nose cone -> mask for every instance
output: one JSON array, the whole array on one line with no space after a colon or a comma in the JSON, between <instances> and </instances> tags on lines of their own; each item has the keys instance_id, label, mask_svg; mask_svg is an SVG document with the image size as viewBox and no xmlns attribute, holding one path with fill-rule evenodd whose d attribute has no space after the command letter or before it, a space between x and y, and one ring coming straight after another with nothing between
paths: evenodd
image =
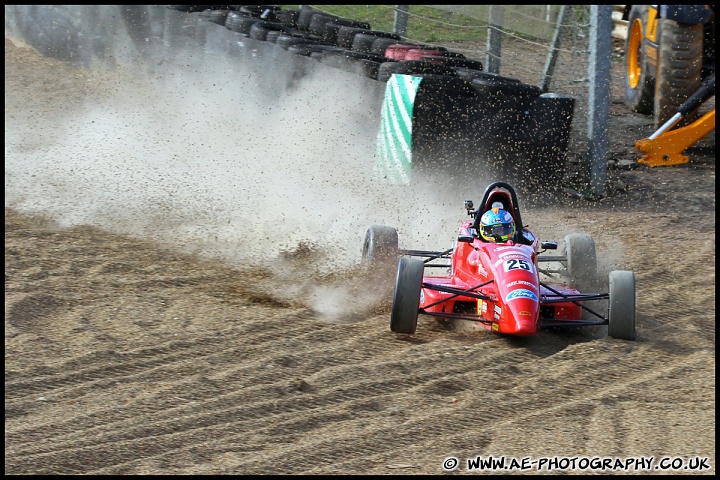
<instances>
[{"instance_id":1,"label":"nose cone","mask_svg":"<svg viewBox=\"0 0 720 480\"><path fill-rule=\"evenodd\" d=\"M537 334L538 330L539 306L539 302L531 297L512 298L507 304L507 311L506 324L508 328L508 333L521 336L533 336Z\"/></svg>"}]
</instances>

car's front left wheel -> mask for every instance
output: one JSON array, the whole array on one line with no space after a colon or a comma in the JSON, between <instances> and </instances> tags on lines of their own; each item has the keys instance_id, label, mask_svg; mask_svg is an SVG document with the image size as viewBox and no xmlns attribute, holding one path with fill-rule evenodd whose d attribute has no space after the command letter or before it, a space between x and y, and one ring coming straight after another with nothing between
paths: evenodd
<instances>
[{"instance_id":1,"label":"car's front left wheel","mask_svg":"<svg viewBox=\"0 0 720 480\"><path fill-rule=\"evenodd\" d=\"M391 312L390 323L391 330L397 333L414 334L416 330L419 311L419 306L423 275L424 273L424 263L421 259L403 257L399 259Z\"/></svg>"}]
</instances>

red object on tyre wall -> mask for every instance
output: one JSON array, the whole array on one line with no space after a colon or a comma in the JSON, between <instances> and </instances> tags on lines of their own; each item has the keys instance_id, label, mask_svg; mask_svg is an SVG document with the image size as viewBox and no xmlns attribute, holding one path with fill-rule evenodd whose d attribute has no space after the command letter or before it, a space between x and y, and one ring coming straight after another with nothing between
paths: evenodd
<instances>
[{"instance_id":1,"label":"red object on tyre wall","mask_svg":"<svg viewBox=\"0 0 720 480\"><path fill-rule=\"evenodd\" d=\"M444 52L440 50L422 49L415 48L407 50L405 56L404 60L423 60L422 57L430 55L433 56L443 56Z\"/></svg>"},{"instance_id":2,"label":"red object on tyre wall","mask_svg":"<svg viewBox=\"0 0 720 480\"><path fill-rule=\"evenodd\" d=\"M399 61L404 60L408 50L414 49L418 49L418 45L412 44L394 44L396 45L391 45L386 48L384 56L387 58Z\"/></svg>"}]
</instances>

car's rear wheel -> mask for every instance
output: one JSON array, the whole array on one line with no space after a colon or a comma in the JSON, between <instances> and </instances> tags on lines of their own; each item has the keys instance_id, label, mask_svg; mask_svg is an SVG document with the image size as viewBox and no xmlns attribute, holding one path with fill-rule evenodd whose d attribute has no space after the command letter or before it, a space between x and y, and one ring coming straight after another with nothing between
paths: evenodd
<instances>
[{"instance_id":1,"label":"car's rear wheel","mask_svg":"<svg viewBox=\"0 0 720 480\"><path fill-rule=\"evenodd\" d=\"M597 261L595 243L591 236L587 234L569 234L564 237L566 257L566 270L567 278L570 283L581 291L585 290L595 283L597 275Z\"/></svg>"},{"instance_id":2,"label":"car's rear wheel","mask_svg":"<svg viewBox=\"0 0 720 480\"><path fill-rule=\"evenodd\" d=\"M608 335L613 338L625 340L635 340L636 336L635 327L636 293L635 277L633 271L611 271L609 275L609 312Z\"/></svg>"},{"instance_id":3,"label":"car's rear wheel","mask_svg":"<svg viewBox=\"0 0 720 480\"><path fill-rule=\"evenodd\" d=\"M390 327L393 332L407 334L414 334L416 330L419 311L419 306L422 282L424 271L424 263L421 259L403 257L399 259L390 319Z\"/></svg>"}]
</instances>

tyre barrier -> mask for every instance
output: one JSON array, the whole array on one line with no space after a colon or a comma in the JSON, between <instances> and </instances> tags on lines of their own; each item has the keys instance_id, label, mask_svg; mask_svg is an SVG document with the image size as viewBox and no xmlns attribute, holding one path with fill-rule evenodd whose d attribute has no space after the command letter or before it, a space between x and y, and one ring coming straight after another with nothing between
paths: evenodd
<instances>
[{"instance_id":1,"label":"tyre barrier","mask_svg":"<svg viewBox=\"0 0 720 480\"><path fill-rule=\"evenodd\" d=\"M465 58L461 53L456 55L451 52L444 52L444 54L438 55L428 55L427 52L419 58L422 60L430 62L444 64L452 67L470 69L481 71L483 70L483 65L481 61L469 59Z\"/></svg>"},{"instance_id":2,"label":"tyre barrier","mask_svg":"<svg viewBox=\"0 0 720 480\"><path fill-rule=\"evenodd\" d=\"M312 16L320 12L308 5L302 5L299 12L297 20L297 28L305 31L309 31L309 27Z\"/></svg>"},{"instance_id":3,"label":"tyre barrier","mask_svg":"<svg viewBox=\"0 0 720 480\"><path fill-rule=\"evenodd\" d=\"M265 41L269 32L274 31L278 31L288 33L293 29L288 25L276 22L260 21L253 24L250 29L248 33L249 37L258 40Z\"/></svg>"},{"instance_id":4,"label":"tyre barrier","mask_svg":"<svg viewBox=\"0 0 720 480\"><path fill-rule=\"evenodd\" d=\"M246 14L247 13L238 12L238 15L228 16L226 20L226 28L232 31L249 35L251 29L254 24L262 21L264 21L256 17Z\"/></svg>"},{"instance_id":5,"label":"tyre barrier","mask_svg":"<svg viewBox=\"0 0 720 480\"><path fill-rule=\"evenodd\" d=\"M339 19L340 17L317 13L312 16L307 30L311 33L316 35L321 36L325 35L325 25L331 21Z\"/></svg>"},{"instance_id":6,"label":"tyre barrier","mask_svg":"<svg viewBox=\"0 0 720 480\"><path fill-rule=\"evenodd\" d=\"M370 48L370 53L378 54L384 56L386 51L388 47L392 45L396 45L402 43L402 41L390 38L382 37L376 37L373 41Z\"/></svg>"},{"instance_id":7,"label":"tyre barrier","mask_svg":"<svg viewBox=\"0 0 720 480\"><path fill-rule=\"evenodd\" d=\"M551 191L560 187L564 173L575 102L573 97L541 92L537 86L524 84L515 78L484 72L481 63L445 49L403 42L393 34L371 30L369 25L321 14L307 6L288 12L263 6L242 6L236 10L216 8L197 11L191 6L6 6L6 32L17 37L42 53L86 68L93 62L112 62L124 57L121 42L103 43L111 30L100 21L88 22L98 11L102 18L120 19L121 25L114 34L128 36L140 55L153 55L147 39L164 49L191 50L196 47L210 54L224 51L242 61L250 61L267 72L277 72L276 65L284 64L292 79L284 80L277 74L267 82L266 88L283 87L283 83L298 85L298 79L324 64L365 79L380 99L390 93L380 91L397 79L404 79L416 89L411 106L412 168L446 172L454 170L464 178L474 178L492 171L509 181L536 191ZM397 60L414 50L417 60ZM327 42L336 30L336 42Z\"/></svg>"},{"instance_id":8,"label":"tyre barrier","mask_svg":"<svg viewBox=\"0 0 720 480\"><path fill-rule=\"evenodd\" d=\"M297 23L300 11L299 9L289 9L285 10L274 12L274 20L278 22L290 25L293 28L297 28Z\"/></svg>"},{"instance_id":9,"label":"tyre barrier","mask_svg":"<svg viewBox=\"0 0 720 480\"><path fill-rule=\"evenodd\" d=\"M339 18L325 23L325 30L323 34L323 39L329 43L337 45L337 38L339 29L344 26L359 28L363 30L370 30L370 23L353 21L346 19Z\"/></svg>"},{"instance_id":10,"label":"tyre barrier","mask_svg":"<svg viewBox=\"0 0 720 480\"><path fill-rule=\"evenodd\" d=\"M287 51L291 45L300 44L314 44L326 45L319 37L310 34L306 34L295 32L286 32L278 35L275 42L279 47Z\"/></svg>"}]
</instances>

